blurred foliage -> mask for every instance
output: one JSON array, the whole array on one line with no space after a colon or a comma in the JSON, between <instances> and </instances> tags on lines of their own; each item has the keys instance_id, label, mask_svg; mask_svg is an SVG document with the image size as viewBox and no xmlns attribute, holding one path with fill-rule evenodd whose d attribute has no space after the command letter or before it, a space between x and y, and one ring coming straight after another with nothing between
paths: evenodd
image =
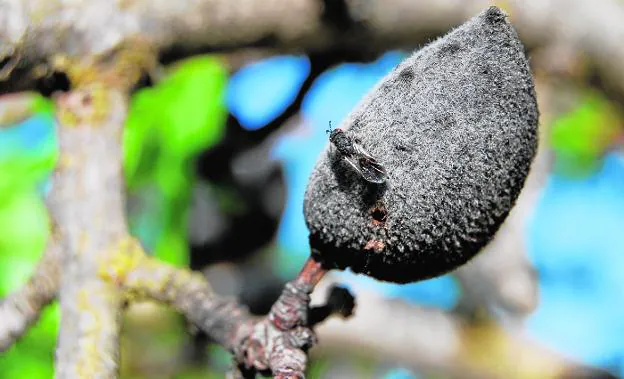
<instances>
[{"instance_id":1,"label":"blurred foliage","mask_svg":"<svg viewBox=\"0 0 624 379\"><path fill-rule=\"evenodd\" d=\"M556 155L555 172L563 175L572 177L585 176L594 172L601 166L604 155L622 132L622 116L620 110L606 99L597 93L588 92L581 101L579 106L555 121L552 126L551 143Z\"/></svg>"},{"instance_id":2,"label":"blurred foliage","mask_svg":"<svg viewBox=\"0 0 624 379\"><path fill-rule=\"evenodd\" d=\"M123 359L121 361L120 376L127 379L134 378L171 378L180 371L182 361L180 356L186 342L185 335L185 326L180 315L173 310L163 305L150 302L133 303L125 313L123 319L123 331L121 337L121 351Z\"/></svg>"},{"instance_id":3,"label":"blurred foliage","mask_svg":"<svg viewBox=\"0 0 624 379\"><path fill-rule=\"evenodd\" d=\"M182 62L175 66L165 78L155 86L138 91L132 98L124 136L124 167L130 196L136 197L141 205L130 214L131 229L155 255L171 263L184 266L188 261L188 248L186 238L186 217L193 180L192 160L198 152L217 143L223 135L227 113L224 96L228 78L227 70L220 60L210 57L197 57ZM58 152L54 129L52 102L40 96L34 96L32 108L36 115L18 125L0 130L0 231L0 297L5 295L26 281L43 251L49 228L47 213L40 194L46 190L45 184L57 160ZM0 378L52 378L53 353L59 322L58 305L47 309L38 324L17 344L7 352L0 355ZM179 335L171 337L169 346L179 344L181 329L173 331Z\"/></svg>"},{"instance_id":4,"label":"blurred foliage","mask_svg":"<svg viewBox=\"0 0 624 379\"><path fill-rule=\"evenodd\" d=\"M225 103L225 91L229 74L225 67L218 59L210 57L200 57L187 60L180 64L162 81L157 86L139 91L133 97L124 136L124 156L126 177L131 198L140 199L139 209L130 220L132 231L141 238L147 249L160 258L173 264L185 266L188 262L188 244L186 239L188 206L194 181L192 160L199 152L217 143L223 136L227 114Z\"/></svg>"},{"instance_id":5,"label":"blurred foliage","mask_svg":"<svg viewBox=\"0 0 624 379\"><path fill-rule=\"evenodd\" d=\"M325 358L315 358L310 360L306 374L308 378L313 379L319 379L325 377L327 372L329 371L329 361Z\"/></svg>"},{"instance_id":6,"label":"blurred foliage","mask_svg":"<svg viewBox=\"0 0 624 379\"><path fill-rule=\"evenodd\" d=\"M52 104L44 98L38 96L33 99L33 109L37 112L36 116L14 127L0 131L0 231L0 297L5 295L25 282L33 270L43 251L49 231L49 222L46 209L36 188L45 181L55 164L57 157L56 141L52 130L38 127L42 124L52 125ZM56 341L59 319L58 304L44 310L40 320L18 344L0 356L0 370L3 378L31 378L35 379L52 377L53 350ZM28 138L32 133L43 134L32 138Z\"/></svg>"}]
</instances>

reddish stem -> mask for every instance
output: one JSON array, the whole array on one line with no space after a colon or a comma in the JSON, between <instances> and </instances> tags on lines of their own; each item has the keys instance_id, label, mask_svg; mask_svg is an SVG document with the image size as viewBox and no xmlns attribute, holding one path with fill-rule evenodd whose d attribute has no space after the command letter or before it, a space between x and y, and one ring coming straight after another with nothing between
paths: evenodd
<instances>
[{"instance_id":1,"label":"reddish stem","mask_svg":"<svg viewBox=\"0 0 624 379\"><path fill-rule=\"evenodd\" d=\"M310 299L309 295L313 290L316 285L328 271L320 262L312 257L308 258L298 276L292 281L286 284L283 293L273 306L269 314L269 319L274 326L281 330L291 330L297 326L302 326L307 325L308 308Z\"/></svg>"},{"instance_id":2,"label":"reddish stem","mask_svg":"<svg viewBox=\"0 0 624 379\"><path fill-rule=\"evenodd\" d=\"M302 269L299 273L295 279L295 283L298 287L302 288L309 288L309 293L311 293L314 288L318 283L324 276L328 271L328 270L324 268L321 262L316 261L313 257L309 257L305 263Z\"/></svg>"},{"instance_id":3,"label":"reddish stem","mask_svg":"<svg viewBox=\"0 0 624 379\"><path fill-rule=\"evenodd\" d=\"M323 306L324 311L320 316L318 311L310 316L310 294L328 271L323 265L318 254L314 254L306 261L296 278L286 284L279 299L275 302L267 317L251 324L246 323L239 327L232 345L238 367L234 371L240 378L252 377L255 373L269 371L278 379L303 379L307 360L307 351L318 342L312 326L329 316L335 307L331 305ZM353 301L352 297L346 303L350 313L353 307Z\"/></svg>"}]
</instances>

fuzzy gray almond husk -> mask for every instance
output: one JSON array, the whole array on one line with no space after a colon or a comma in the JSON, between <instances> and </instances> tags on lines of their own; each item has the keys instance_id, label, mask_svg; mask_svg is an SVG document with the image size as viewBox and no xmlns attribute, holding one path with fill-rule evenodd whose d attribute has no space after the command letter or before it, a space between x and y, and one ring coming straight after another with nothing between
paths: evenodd
<instances>
[{"instance_id":1,"label":"fuzzy gray almond husk","mask_svg":"<svg viewBox=\"0 0 624 379\"><path fill-rule=\"evenodd\" d=\"M489 241L507 216L522 188L537 148L538 111L533 80L523 45L503 12L496 7L492 7L413 54L380 81L345 120L341 128L385 167L388 177L383 185L366 182L329 143L321 155L309 179L304 202L304 211L311 246L330 267L352 270L381 280L402 283L411 282L442 275L467 262Z\"/></svg>"}]
</instances>

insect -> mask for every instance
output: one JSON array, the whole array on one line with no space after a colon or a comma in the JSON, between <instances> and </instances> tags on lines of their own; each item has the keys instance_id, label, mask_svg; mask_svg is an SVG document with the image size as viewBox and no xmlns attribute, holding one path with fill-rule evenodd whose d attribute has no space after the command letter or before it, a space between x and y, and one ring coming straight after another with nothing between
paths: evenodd
<instances>
[{"instance_id":1,"label":"insect","mask_svg":"<svg viewBox=\"0 0 624 379\"><path fill-rule=\"evenodd\" d=\"M359 174L363 178L368 182L380 184L385 182L387 178L387 173L383 166L369 153L360 145L350 137L346 135L342 129L338 128L332 130L330 121L328 130L325 132L329 134L329 141L333 144L340 154Z\"/></svg>"}]
</instances>

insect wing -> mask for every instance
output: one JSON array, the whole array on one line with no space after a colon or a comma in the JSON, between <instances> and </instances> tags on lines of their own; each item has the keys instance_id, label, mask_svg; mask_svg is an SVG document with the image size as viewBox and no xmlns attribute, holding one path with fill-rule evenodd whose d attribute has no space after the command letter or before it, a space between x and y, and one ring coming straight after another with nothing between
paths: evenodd
<instances>
[{"instance_id":1,"label":"insect wing","mask_svg":"<svg viewBox=\"0 0 624 379\"><path fill-rule=\"evenodd\" d=\"M347 156L343 156L343 158L358 174L363 177L364 175L362 172L360 165L357 158L355 157Z\"/></svg>"},{"instance_id":2,"label":"insect wing","mask_svg":"<svg viewBox=\"0 0 624 379\"><path fill-rule=\"evenodd\" d=\"M357 170L364 179L370 182L375 183L381 183L385 182L387 178L387 174L385 168L370 154L363 148L358 144L354 144L355 149L357 154L357 164L358 168Z\"/></svg>"},{"instance_id":3,"label":"insect wing","mask_svg":"<svg viewBox=\"0 0 624 379\"><path fill-rule=\"evenodd\" d=\"M381 183L386 182L387 174L383 166L375 160L368 157L359 157L358 160L359 161L360 173L364 179L370 182L375 183Z\"/></svg>"}]
</instances>

